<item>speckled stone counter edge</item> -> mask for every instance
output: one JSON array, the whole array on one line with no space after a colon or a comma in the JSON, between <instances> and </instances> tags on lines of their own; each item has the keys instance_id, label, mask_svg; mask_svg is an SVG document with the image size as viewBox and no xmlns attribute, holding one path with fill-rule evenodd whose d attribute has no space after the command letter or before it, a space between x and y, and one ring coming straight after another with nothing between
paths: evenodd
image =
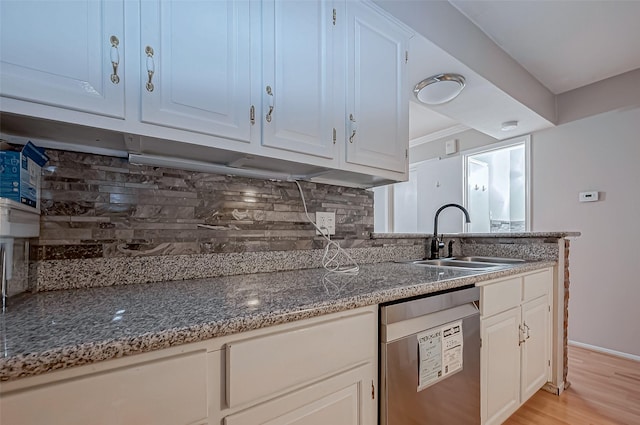
<instances>
[{"instance_id":1,"label":"speckled stone counter edge","mask_svg":"<svg viewBox=\"0 0 640 425\"><path fill-rule=\"evenodd\" d=\"M186 328L167 329L161 332L140 334L121 339L108 340L98 343L82 344L0 359L0 381L7 381L72 367L170 347L204 340L332 313L435 292L473 284L483 281L554 266L554 261L531 263L508 269L437 282L427 282L370 293L364 296L350 297L330 302L296 306L287 310L253 316L240 317L219 322L207 322Z\"/></svg>"},{"instance_id":2,"label":"speckled stone counter edge","mask_svg":"<svg viewBox=\"0 0 640 425\"><path fill-rule=\"evenodd\" d=\"M512 238L516 238L520 239L525 238L554 238L577 237L581 235L581 233L576 231L567 231L563 232L533 232L511 233L460 233L444 234L443 237L454 238L503 238L507 239ZM422 233L371 233L371 239L412 239L428 238L432 237L432 234Z\"/></svg>"},{"instance_id":3,"label":"speckled stone counter edge","mask_svg":"<svg viewBox=\"0 0 640 425\"><path fill-rule=\"evenodd\" d=\"M186 280L255 273L318 268L322 267L323 250L295 250L291 251L275 251L167 256L137 257L125 257L40 261L32 265L32 273L35 277L37 291L59 290L159 282L175 280ZM352 248L344 249L348 254L360 264L384 262L420 258L424 257L424 245L400 245L395 246Z\"/></svg>"}]
</instances>

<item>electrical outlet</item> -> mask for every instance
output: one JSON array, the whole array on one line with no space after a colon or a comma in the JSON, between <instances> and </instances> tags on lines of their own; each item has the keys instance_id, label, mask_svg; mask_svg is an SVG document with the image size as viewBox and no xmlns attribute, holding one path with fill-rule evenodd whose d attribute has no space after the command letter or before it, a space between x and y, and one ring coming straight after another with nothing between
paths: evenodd
<instances>
[{"instance_id":1,"label":"electrical outlet","mask_svg":"<svg viewBox=\"0 0 640 425\"><path fill-rule=\"evenodd\" d=\"M328 231L328 235L335 235L336 230L335 229L335 212L316 212L316 225L323 230L327 235L326 231ZM316 234L321 235L320 231L316 230ZM325 232L325 228L327 229Z\"/></svg>"}]
</instances>

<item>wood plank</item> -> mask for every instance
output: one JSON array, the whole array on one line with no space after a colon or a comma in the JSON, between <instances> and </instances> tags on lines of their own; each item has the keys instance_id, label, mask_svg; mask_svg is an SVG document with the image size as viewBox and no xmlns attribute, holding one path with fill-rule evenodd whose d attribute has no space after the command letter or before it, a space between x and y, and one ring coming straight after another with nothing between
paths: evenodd
<instances>
[{"instance_id":1,"label":"wood plank","mask_svg":"<svg viewBox=\"0 0 640 425\"><path fill-rule=\"evenodd\" d=\"M596 352L582 348L569 346L569 372L568 379L572 386L558 396L540 390L512 416L504 423L508 425L605 425L640 424L640 362Z\"/></svg>"}]
</instances>

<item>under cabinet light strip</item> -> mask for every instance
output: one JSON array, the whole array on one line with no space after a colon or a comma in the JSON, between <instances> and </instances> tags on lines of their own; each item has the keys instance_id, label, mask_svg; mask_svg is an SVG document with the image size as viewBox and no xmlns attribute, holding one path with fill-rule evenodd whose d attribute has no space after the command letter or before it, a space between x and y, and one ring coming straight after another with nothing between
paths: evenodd
<instances>
[{"instance_id":1,"label":"under cabinet light strip","mask_svg":"<svg viewBox=\"0 0 640 425\"><path fill-rule=\"evenodd\" d=\"M55 140L18 136L2 133L0 133L0 138L8 141L9 143L23 145L30 141L37 146L41 148L61 150L84 153L125 158L127 157L127 153L122 150L92 146L86 146L75 143L61 142Z\"/></svg>"},{"instance_id":2,"label":"under cabinet light strip","mask_svg":"<svg viewBox=\"0 0 640 425\"><path fill-rule=\"evenodd\" d=\"M176 158L170 158L161 156L142 154L128 154L130 164L156 166L202 172L206 172L218 174L228 174L243 177L289 181L305 179L305 176L296 176L288 174L265 170L237 168L219 164L215 164L206 162Z\"/></svg>"}]
</instances>

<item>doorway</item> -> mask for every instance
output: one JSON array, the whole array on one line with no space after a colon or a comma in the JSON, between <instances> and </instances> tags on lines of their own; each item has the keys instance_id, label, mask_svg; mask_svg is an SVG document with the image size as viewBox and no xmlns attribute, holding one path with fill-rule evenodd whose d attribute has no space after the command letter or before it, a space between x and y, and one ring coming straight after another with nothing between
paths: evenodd
<instances>
[{"instance_id":1,"label":"doorway","mask_svg":"<svg viewBox=\"0 0 640 425\"><path fill-rule=\"evenodd\" d=\"M529 174L530 148L530 136L525 136L503 142L498 145L464 154L465 181L464 186L464 200L471 217L471 222L468 226L467 231L473 233L503 233L524 232L530 230Z\"/></svg>"}]
</instances>

